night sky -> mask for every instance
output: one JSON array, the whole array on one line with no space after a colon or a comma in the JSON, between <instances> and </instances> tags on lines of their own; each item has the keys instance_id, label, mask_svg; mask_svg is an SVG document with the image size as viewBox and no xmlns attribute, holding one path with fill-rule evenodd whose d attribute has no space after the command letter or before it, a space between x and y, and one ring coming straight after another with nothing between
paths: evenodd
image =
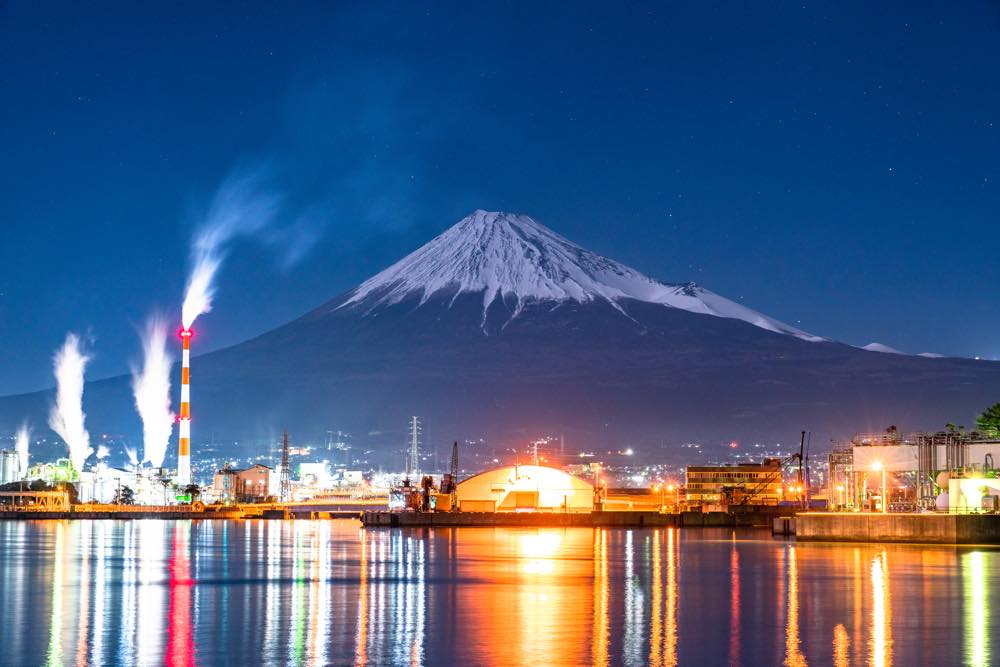
<instances>
[{"instance_id":1,"label":"night sky","mask_svg":"<svg viewBox=\"0 0 1000 667\"><path fill-rule=\"evenodd\" d=\"M180 308L192 232L219 184L235 171L258 170L281 200L274 240L237 242L222 270L215 311L199 320L203 349L226 346L275 327L339 294L425 242L475 208L525 212L582 245L669 282L691 281L811 332L861 346L874 340L907 351L1000 357L998 242L1000 238L1000 5L973 1L950 3L632 3L610 9L607 3L458 3L419 7L417 3L330 3L208 7L211 3L124 3L0 3L0 395L52 386L50 357L69 329L87 333L95 356L89 378L122 373L138 355L137 328L154 309L174 315Z\"/></svg>"}]
</instances>

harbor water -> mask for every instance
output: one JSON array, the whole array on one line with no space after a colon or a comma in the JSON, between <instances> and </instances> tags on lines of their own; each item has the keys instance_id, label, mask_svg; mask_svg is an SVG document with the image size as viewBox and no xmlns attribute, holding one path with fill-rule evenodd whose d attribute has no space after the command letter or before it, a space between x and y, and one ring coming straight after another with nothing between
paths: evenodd
<instances>
[{"instance_id":1,"label":"harbor water","mask_svg":"<svg viewBox=\"0 0 1000 667\"><path fill-rule=\"evenodd\" d=\"M1000 573L1000 551L983 548L905 545L799 543L754 529L602 528L395 528L366 530L355 520L107 521L0 521L0 665L422 665L620 665L986 665L1000 663L1000 612L992 614Z\"/></svg>"}]
</instances>

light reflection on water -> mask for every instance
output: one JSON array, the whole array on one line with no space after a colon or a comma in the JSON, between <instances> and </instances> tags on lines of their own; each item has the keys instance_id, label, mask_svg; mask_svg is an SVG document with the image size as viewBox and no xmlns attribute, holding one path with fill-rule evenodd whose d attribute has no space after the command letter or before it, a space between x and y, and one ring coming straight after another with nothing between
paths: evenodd
<instances>
[{"instance_id":1,"label":"light reflection on water","mask_svg":"<svg viewBox=\"0 0 1000 667\"><path fill-rule=\"evenodd\" d=\"M802 544L772 539L764 532L705 529L428 529L363 531L357 523L342 521L150 522L0 522L0 664L103 665L289 664L293 665L480 664L790 665L832 665L992 664L991 638L1000 630L990 610L991 592L1000 574L1000 551L912 546Z\"/></svg>"}]
</instances>

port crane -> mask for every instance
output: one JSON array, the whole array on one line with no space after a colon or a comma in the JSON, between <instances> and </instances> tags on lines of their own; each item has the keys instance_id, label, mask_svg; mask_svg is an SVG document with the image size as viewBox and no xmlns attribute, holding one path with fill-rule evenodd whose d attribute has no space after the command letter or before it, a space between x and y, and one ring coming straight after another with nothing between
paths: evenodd
<instances>
[{"instance_id":1,"label":"port crane","mask_svg":"<svg viewBox=\"0 0 1000 667\"><path fill-rule=\"evenodd\" d=\"M752 499L759 495L771 484L782 477L784 469L796 462L798 463L797 478L797 485L801 488L805 489L805 483L804 478L806 473L803 467L806 455L805 451L806 432L802 430L800 440L800 447L798 452L794 452L788 456L781 460L778 470L772 473L754 487L741 498L739 505L748 505ZM803 502L807 502L803 495Z\"/></svg>"}]
</instances>

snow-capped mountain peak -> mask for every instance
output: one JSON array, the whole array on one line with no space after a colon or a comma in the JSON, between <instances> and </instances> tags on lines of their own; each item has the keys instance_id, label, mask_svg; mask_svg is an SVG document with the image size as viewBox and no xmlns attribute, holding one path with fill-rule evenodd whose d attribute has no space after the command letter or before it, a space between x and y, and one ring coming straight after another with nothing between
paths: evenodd
<instances>
[{"instance_id":1,"label":"snow-capped mountain peak","mask_svg":"<svg viewBox=\"0 0 1000 667\"><path fill-rule=\"evenodd\" d=\"M907 354L899 350L878 342L872 342L859 348L867 351L891 354L903 355Z\"/></svg>"},{"instance_id":2,"label":"snow-capped mountain peak","mask_svg":"<svg viewBox=\"0 0 1000 667\"><path fill-rule=\"evenodd\" d=\"M483 293L483 316L497 298L510 299L517 303L516 316L524 305L534 302L571 300L582 303L601 299L620 309L619 301L629 299L660 304L697 313L742 320L771 331L793 335L811 341L823 340L724 298L693 283L669 284L652 279L629 267L580 247L526 215L476 210L427 244L363 283L339 307L347 307L364 303L371 308L397 303L418 293L422 304L435 294Z\"/></svg>"}]
</instances>

